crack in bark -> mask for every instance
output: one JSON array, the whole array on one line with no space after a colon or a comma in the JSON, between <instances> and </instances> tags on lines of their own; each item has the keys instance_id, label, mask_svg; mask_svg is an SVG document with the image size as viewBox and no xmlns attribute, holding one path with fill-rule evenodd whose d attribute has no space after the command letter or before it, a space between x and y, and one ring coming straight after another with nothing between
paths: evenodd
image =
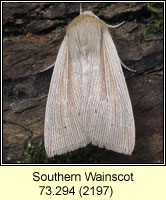
<instances>
[{"instance_id":1,"label":"crack in bark","mask_svg":"<svg viewBox=\"0 0 166 200\"><path fill-rule=\"evenodd\" d=\"M24 142L24 149L22 153L22 158L24 158L26 149L27 149L28 143L31 139L33 136L33 131L30 129L22 125L15 122L10 121L6 120L3 120L3 123L7 123L12 125L17 126L23 129L27 132L29 132L29 136L28 137Z\"/></svg>"}]
</instances>

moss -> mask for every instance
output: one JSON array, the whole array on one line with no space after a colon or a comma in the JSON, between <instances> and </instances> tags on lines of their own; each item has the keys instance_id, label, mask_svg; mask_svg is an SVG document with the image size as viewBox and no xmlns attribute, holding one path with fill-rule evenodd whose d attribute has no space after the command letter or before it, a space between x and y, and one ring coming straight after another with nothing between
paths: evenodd
<instances>
[{"instance_id":1,"label":"moss","mask_svg":"<svg viewBox=\"0 0 166 200\"><path fill-rule=\"evenodd\" d=\"M147 6L148 10L149 10L155 13L163 13L163 8L161 8L153 7L152 4L148 3L147 2Z\"/></svg>"},{"instance_id":2,"label":"moss","mask_svg":"<svg viewBox=\"0 0 166 200\"><path fill-rule=\"evenodd\" d=\"M40 142L40 143L36 148L33 144L29 143L27 149L26 154L25 152L25 157L24 161L19 161L16 163L20 163L43 164L69 164L94 163L103 163L105 158L106 152L110 152L103 148L99 148L90 144L83 148L57 156L51 157L53 158L48 158L46 155L44 146L43 142Z\"/></svg>"},{"instance_id":3,"label":"moss","mask_svg":"<svg viewBox=\"0 0 166 200\"><path fill-rule=\"evenodd\" d=\"M43 142L40 142L36 149L35 148L31 143L28 143L27 151L25 155L26 157L26 161L29 163L45 163L46 159L45 161L46 157L44 151L44 147Z\"/></svg>"},{"instance_id":4,"label":"moss","mask_svg":"<svg viewBox=\"0 0 166 200\"><path fill-rule=\"evenodd\" d=\"M152 29L161 27L161 26L163 23L163 4L155 4L156 6L158 5L162 5L162 7L158 8L153 6L153 4L149 3L145 4L147 5L147 9L152 13L152 23L144 29L144 40L147 36L148 32Z\"/></svg>"}]
</instances>

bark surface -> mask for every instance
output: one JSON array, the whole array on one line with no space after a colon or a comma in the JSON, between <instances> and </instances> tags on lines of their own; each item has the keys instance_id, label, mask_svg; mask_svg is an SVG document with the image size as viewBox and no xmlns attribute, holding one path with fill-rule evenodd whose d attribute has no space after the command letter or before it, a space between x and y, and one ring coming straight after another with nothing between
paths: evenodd
<instances>
[{"instance_id":1,"label":"bark surface","mask_svg":"<svg viewBox=\"0 0 166 200\"><path fill-rule=\"evenodd\" d=\"M30 142L36 146L43 138L44 119L45 109L48 91L53 68L46 69L55 62L58 51L66 31L66 27L75 17L79 15L79 3L3 3L3 163L15 163L20 160L26 161L25 154L28 142ZM108 24L114 25L126 20L126 23L115 29L110 29L111 34L117 48L121 60L129 67L138 71L134 73L129 72L124 69L126 79L133 107L136 126L136 145L132 156L128 156L105 150L89 145L85 148L77 150L77 156L70 162L77 163L163 163L163 31L162 22L155 26L156 20L160 23L163 16L162 12L154 12L148 8L147 4L143 3L83 3L83 11L90 10L94 12L97 16ZM163 3L155 3L154 7L162 8ZM144 33L147 28L149 31L145 37ZM67 158L63 163L68 163Z\"/></svg>"}]
</instances>

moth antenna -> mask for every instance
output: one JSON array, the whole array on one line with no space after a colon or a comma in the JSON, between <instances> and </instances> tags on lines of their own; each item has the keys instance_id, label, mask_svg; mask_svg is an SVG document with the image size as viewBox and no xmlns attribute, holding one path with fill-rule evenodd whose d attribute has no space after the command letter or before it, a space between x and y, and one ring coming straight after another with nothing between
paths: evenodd
<instances>
[{"instance_id":1,"label":"moth antenna","mask_svg":"<svg viewBox=\"0 0 166 200\"><path fill-rule=\"evenodd\" d=\"M108 25L109 28L115 28L119 27L125 23L127 22L124 21L119 24L115 25Z\"/></svg>"},{"instance_id":2,"label":"moth antenna","mask_svg":"<svg viewBox=\"0 0 166 200\"><path fill-rule=\"evenodd\" d=\"M82 3L80 3L80 16L82 13Z\"/></svg>"},{"instance_id":3,"label":"moth antenna","mask_svg":"<svg viewBox=\"0 0 166 200\"><path fill-rule=\"evenodd\" d=\"M131 69L124 64L121 60L119 57L121 65L127 70L135 73L137 71L135 70ZM108 25L109 28L117 28L124 24L126 22L124 21L119 24L115 25Z\"/></svg>"},{"instance_id":4,"label":"moth antenna","mask_svg":"<svg viewBox=\"0 0 166 200\"><path fill-rule=\"evenodd\" d=\"M137 73L136 72L136 70L134 70L126 66L121 60L120 58L120 62L123 67L127 70L131 72Z\"/></svg>"}]
</instances>

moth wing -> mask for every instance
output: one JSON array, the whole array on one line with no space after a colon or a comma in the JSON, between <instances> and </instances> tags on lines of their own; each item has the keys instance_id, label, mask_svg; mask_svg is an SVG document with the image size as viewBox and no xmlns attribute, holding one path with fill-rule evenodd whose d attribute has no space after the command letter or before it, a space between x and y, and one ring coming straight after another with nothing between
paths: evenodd
<instances>
[{"instance_id":1,"label":"moth wing","mask_svg":"<svg viewBox=\"0 0 166 200\"><path fill-rule=\"evenodd\" d=\"M107 149L126 154L131 154L134 148L135 142L135 128L132 107L127 87L121 66L120 60L115 46L110 34L108 30L103 29L101 36L100 61L100 67L99 65L100 72L98 77L94 83L94 90L96 91L96 95L94 97L91 101L91 105L89 108L89 113L91 117L89 118L88 133L90 137L91 143L100 147L104 147Z\"/></svg>"},{"instance_id":2,"label":"moth wing","mask_svg":"<svg viewBox=\"0 0 166 200\"><path fill-rule=\"evenodd\" d=\"M59 155L68 151L74 150L78 148L86 146L88 142L82 131L80 121L79 123L78 117L80 114L80 85L72 74L74 70L74 66L71 64L68 46L68 36L66 35L63 41L58 54L53 73L50 85L46 108L44 134L45 148L48 156L51 157L55 155Z\"/></svg>"}]
</instances>

